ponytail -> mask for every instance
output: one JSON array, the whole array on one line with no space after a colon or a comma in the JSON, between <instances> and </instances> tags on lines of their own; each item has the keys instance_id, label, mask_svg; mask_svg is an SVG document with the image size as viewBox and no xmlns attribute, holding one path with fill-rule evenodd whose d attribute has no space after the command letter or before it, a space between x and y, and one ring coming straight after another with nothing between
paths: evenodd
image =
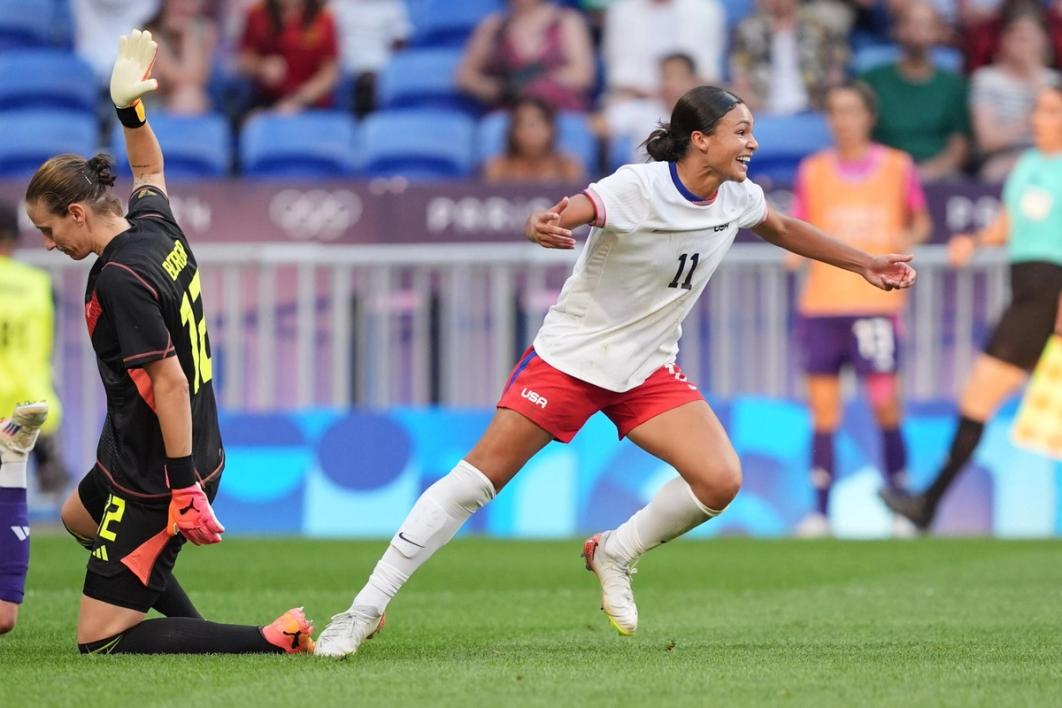
<instances>
[{"instance_id":1,"label":"ponytail","mask_svg":"<svg viewBox=\"0 0 1062 708\"><path fill-rule=\"evenodd\" d=\"M690 138L687 134L684 139L676 137L672 132L669 124L662 124L652 132L643 145L652 159L656 161L676 161L682 157L688 148Z\"/></svg>"},{"instance_id":2,"label":"ponytail","mask_svg":"<svg viewBox=\"0 0 1062 708\"><path fill-rule=\"evenodd\" d=\"M691 135L695 130L710 135L719 119L739 104L743 103L742 99L727 90L713 86L698 86L685 93L676 103L669 123L663 123L653 131L643 144L648 154L656 161L677 161L686 154L690 145Z\"/></svg>"}]
</instances>

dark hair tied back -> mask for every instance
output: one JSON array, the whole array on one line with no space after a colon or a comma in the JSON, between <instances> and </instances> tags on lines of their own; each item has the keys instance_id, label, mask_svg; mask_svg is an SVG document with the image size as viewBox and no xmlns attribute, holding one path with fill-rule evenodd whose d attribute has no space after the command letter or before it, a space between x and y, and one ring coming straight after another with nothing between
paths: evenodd
<instances>
[{"instance_id":1,"label":"dark hair tied back","mask_svg":"<svg viewBox=\"0 0 1062 708\"><path fill-rule=\"evenodd\" d=\"M663 124L651 133L648 139L643 143L649 155L656 161L677 161L685 155L689 148L692 133L698 131L707 134L711 134L719 120L737 105L743 103L742 99L727 90L713 86L698 86L685 93L676 103L669 123Z\"/></svg>"},{"instance_id":2,"label":"dark hair tied back","mask_svg":"<svg viewBox=\"0 0 1062 708\"><path fill-rule=\"evenodd\" d=\"M688 147L689 141L688 135L685 141L680 147L668 123L663 123L653 131L645 142L646 151L654 161L676 161L683 155Z\"/></svg>"},{"instance_id":3,"label":"dark hair tied back","mask_svg":"<svg viewBox=\"0 0 1062 708\"><path fill-rule=\"evenodd\" d=\"M108 155L100 153L86 161L86 170L93 182L106 188L111 187L116 183L115 164L112 158Z\"/></svg>"}]
</instances>

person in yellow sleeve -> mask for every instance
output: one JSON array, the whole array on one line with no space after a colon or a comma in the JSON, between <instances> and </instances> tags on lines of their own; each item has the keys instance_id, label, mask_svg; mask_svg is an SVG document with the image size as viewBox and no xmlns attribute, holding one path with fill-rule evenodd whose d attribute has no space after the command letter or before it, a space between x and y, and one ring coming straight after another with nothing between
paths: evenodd
<instances>
[{"instance_id":1,"label":"person in yellow sleeve","mask_svg":"<svg viewBox=\"0 0 1062 708\"><path fill-rule=\"evenodd\" d=\"M17 261L13 256L19 233L17 209L9 203L0 203L0 415L10 412L22 401L46 401L50 411L33 452L39 485L42 492L59 495L65 488L70 477L58 451L57 434L61 421L61 404L53 383L54 302L52 280L47 272Z\"/></svg>"}]
</instances>

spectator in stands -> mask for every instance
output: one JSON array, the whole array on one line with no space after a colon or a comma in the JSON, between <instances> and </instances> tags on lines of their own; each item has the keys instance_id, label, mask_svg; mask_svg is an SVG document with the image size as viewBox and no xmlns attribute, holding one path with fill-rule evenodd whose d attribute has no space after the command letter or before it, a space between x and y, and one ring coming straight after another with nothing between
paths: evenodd
<instances>
[{"instance_id":1,"label":"spectator in stands","mask_svg":"<svg viewBox=\"0 0 1062 708\"><path fill-rule=\"evenodd\" d=\"M921 178L925 181L933 181L957 176L965 163L969 150L969 121L967 112L961 108L967 105L967 88L965 78L934 65L932 51L940 36L939 16L932 5L922 0L914 0L899 11L895 18L895 34L901 49L901 57L897 62L870 70L861 78L875 91L881 112L873 135L880 143L909 153L917 164Z\"/></svg>"},{"instance_id":2,"label":"spectator in stands","mask_svg":"<svg viewBox=\"0 0 1062 708\"><path fill-rule=\"evenodd\" d=\"M970 103L974 136L981 163L979 174L984 181L1000 182L1012 168L1021 152L1032 144L1030 118L1040 90L1057 80L1057 73L1047 67L1047 38L1038 13L1030 11L1013 15L1004 29L996 62L977 70L971 78Z\"/></svg>"},{"instance_id":3,"label":"spectator in stands","mask_svg":"<svg viewBox=\"0 0 1062 708\"><path fill-rule=\"evenodd\" d=\"M146 24L158 44L158 49L153 74L159 80L160 88L156 97L169 112L181 114L200 114L210 110L210 100L207 89L212 71L218 36L215 24L206 11L206 0L164 0L159 12Z\"/></svg>"},{"instance_id":4,"label":"spectator in stands","mask_svg":"<svg viewBox=\"0 0 1062 708\"><path fill-rule=\"evenodd\" d=\"M476 27L457 72L457 81L459 88L490 107L505 106L522 97L539 97L557 109L582 110L588 109L594 76L594 60L590 37L584 20L579 13L544 0L509 0L509 11L489 15Z\"/></svg>"},{"instance_id":5,"label":"spectator in stands","mask_svg":"<svg viewBox=\"0 0 1062 708\"><path fill-rule=\"evenodd\" d=\"M801 4L796 0L759 0L757 12L744 19L735 27L730 61L733 89L753 110L788 116L811 108L822 109L826 90L844 80L850 53L847 37L851 14L844 6L826 1Z\"/></svg>"},{"instance_id":6,"label":"spectator in stands","mask_svg":"<svg viewBox=\"0 0 1062 708\"><path fill-rule=\"evenodd\" d=\"M695 68L703 83L717 83L722 75L722 64L726 42L726 19L724 10L716 0L619 0L608 8L604 20L603 53L610 100L657 98L661 87L661 77L658 69L660 59L669 54L683 53L693 58Z\"/></svg>"},{"instance_id":7,"label":"spectator in stands","mask_svg":"<svg viewBox=\"0 0 1062 708\"><path fill-rule=\"evenodd\" d=\"M331 14L324 6L323 0L266 0L250 9L245 22L239 57L239 70L255 82L254 108L268 107L288 114L307 108L329 108L333 102L333 93L339 78L338 47L334 22Z\"/></svg>"},{"instance_id":8,"label":"spectator in stands","mask_svg":"<svg viewBox=\"0 0 1062 708\"><path fill-rule=\"evenodd\" d=\"M518 100L512 111L508 129L505 153L489 160L483 168L483 179L490 183L581 183L585 176L583 167L577 159L556 150L556 127L554 110L549 103L539 98L528 97Z\"/></svg>"},{"instance_id":9,"label":"spectator in stands","mask_svg":"<svg viewBox=\"0 0 1062 708\"><path fill-rule=\"evenodd\" d=\"M1057 66L1062 57L1062 2L1054 0L1042 4L1036 0L1006 0L987 6L976 6L969 8L963 5L964 10L960 38L960 45L965 55L967 72L971 73L991 63L998 53L1004 28L1013 16L1031 13L1041 16L1041 22L1047 30L1053 57L1052 65Z\"/></svg>"},{"instance_id":10,"label":"spectator in stands","mask_svg":"<svg viewBox=\"0 0 1062 708\"><path fill-rule=\"evenodd\" d=\"M631 146L630 161L643 161L648 157L642 144L661 122L667 122L676 103L681 96L701 82L696 72L693 58L686 54L677 53L663 57L659 62L659 89L651 96L632 100L610 102L602 112L593 118L591 125L594 132L602 138L622 137Z\"/></svg>"},{"instance_id":11,"label":"spectator in stands","mask_svg":"<svg viewBox=\"0 0 1062 708\"><path fill-rule=\"evenodd\" d=\"M375 110L376 75L389 61L394 50L402 46L410 36L412 29L404 0L342 0L331 4L331 8L336 20L340 43L343 71L354 77L354 110L359 117Z\"/></svg>"},{"instance_id":12,"label":"spectator in stands","mask_svg":"<svg viewBox=\"0 0 1062 708\"><path fill-rule=\"evenodd\" d=\"M91 65L102 83L108 81L114 64L114 48L118 43L119 37L135 28L142 28L146 22L158 12L160 0L71 0L75 29L75 44L78 55ZM37 3L41 0L30 0Z\"/></svg>"}]
</instances>

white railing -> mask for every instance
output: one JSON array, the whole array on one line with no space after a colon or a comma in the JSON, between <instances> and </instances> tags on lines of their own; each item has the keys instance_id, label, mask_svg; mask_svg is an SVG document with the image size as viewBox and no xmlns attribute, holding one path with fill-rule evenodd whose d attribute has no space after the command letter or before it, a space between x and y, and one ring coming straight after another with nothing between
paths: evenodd
<instances>
[{"instance_id":1,"label":"white railing","mask_svg":"<svg viewBox=\"0 0 1062 708\"><path fill-rule=\"evenodd\" d=\"M574 262L576 252L546 250L524 243L369 246L195 244L211 333L216 387L221 405L228 410L268 410L276 408L415 405L437 403L457 407L491 406L520 352L529 343ZM798 357L790 334L796 278L784 270L780 250L764 244L739 244L734 247L685 324L680 361L689 376L711 394L726 397L739 392L772 396L803 396ZM984 334L1007 298L1007 273L1002 252L985 254L969 268L953 272L938 245L917 250L918 282L905 315L904 387L913 398L951 397L955 393ZM54 273L57 293L57 378L68 409L66 432L90 460L104 403L83 319L83 296L88 263L75 263L58 254L27 250L19 256Z\"/></svg>"}]
</instances>

